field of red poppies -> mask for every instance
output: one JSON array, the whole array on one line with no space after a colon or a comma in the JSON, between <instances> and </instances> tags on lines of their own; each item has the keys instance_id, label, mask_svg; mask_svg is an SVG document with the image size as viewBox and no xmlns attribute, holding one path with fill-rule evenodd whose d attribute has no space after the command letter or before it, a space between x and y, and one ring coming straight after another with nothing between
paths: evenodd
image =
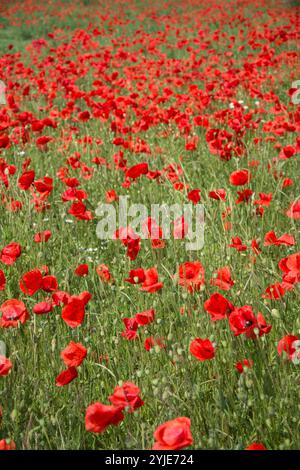
<instances>
[{"instance_id":1,"label":"field of red poppies","mask_svg":"<svg viewBox=\"0 0 300 470\"><path fill-rule=\"evenodd\" d=\"M300 449L299 393L300 379L300 70L299 66L300 2L263 0L178 0L50 1L27 0L0 3L0 449ZM113 236L99 239L99 206L106 204L119 211L119 201L126 196L129 203L149 208L153 204L202 206L204 210L204 244L201 249L187 250L188 221L182 216L171 221L171 236L166 238L160 221L148 216L143 221L143 238L130 224L116 227Z\"/></svg>"}]
</instances>

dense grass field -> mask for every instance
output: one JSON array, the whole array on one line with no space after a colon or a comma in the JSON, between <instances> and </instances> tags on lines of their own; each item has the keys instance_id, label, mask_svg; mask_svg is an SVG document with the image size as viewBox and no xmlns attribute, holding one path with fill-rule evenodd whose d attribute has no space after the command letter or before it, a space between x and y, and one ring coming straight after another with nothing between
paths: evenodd
<instances>
[{"instance_id":1,"label":"dense grass field","mask_svg":"<svg viewBox=\"0 0 300 470\"><path fill-rule=\"evenodd\" d=\"M75 1L48 1L27 0L3 2L0 8L0 194L0 449L229 449L261 448L274 449L300 449L300 341L299 289L300 281L300 72L299 68L300 10L296 2L232 0ZM147 239L123 228L113 239L101 240L97 234L100 204L111 204L119 214L119 198L128 195L128 204L142 204L150 210L151 204L204 205L204 246L198 250L187 250L185 219L175 219L169 240L161 232Z\"/></svg>"}]
</instances>

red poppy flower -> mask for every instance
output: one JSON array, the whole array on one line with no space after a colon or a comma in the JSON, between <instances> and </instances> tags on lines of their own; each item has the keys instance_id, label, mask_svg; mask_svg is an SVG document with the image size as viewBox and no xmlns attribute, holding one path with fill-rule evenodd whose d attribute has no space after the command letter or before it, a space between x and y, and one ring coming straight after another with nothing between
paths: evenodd
<instances>
[{"instance_id":1,"label":"red poppy flower","mask_svg":"<svg viewBox=\"0 0 300 470\"><path fill-rule=\"evenodd\" d=\"M260 199L254 201L254 205L265 206L265 207L269 207L272 200L272 193L268 194L263 193L259 193Z\"/></svg>"},{"instance_id":2,"label":"red poppy flower","mask_svg":"<svg viewBox=\"0 0 300 470\"><path fill-rule=\"evenodd\" d=\"M4 273L1 269L0 271L0 291L3 291L5 288L6 282L6 278Z\"/></svg>"},{"instance_id":3,"label":"red poppy flower","mask_svg":"<svg viewBox=\"0 0 300 470\"><path fill-rule=\"evenodd\" d=\"M130 269L129 276L125 281L130 283L133 284L139 284L144 282L146 278L144 269L140 268L135 269L131 270Z\"/></svg>"},{"instance_id":4,"label":"red poppy flower","mask_svg":"<svg viewBox=\"0 0 300 470\"><path fill-rule=\"evenodd\" d=\"M24 324L29 317L29 315L24 303L22 301L15 299L10 299L5 302L1 305L0 309L2 313L2 317L0 319L0 327L6 328L9 327L17 327L19 322Z\"/></svg>"},{"instance_id":5,"label":"red poppy flower","mask_svg":"<svg viewBox=\"0 0 300 470\"><path fill-rule=\"evenodd\" d=\"M235 365L236 370L241 374L244 372L245 368L252 368L253 364L253 361L251 360L244 359L243 361L239 362L238 361Z\"/></svg>"},{"instance_id":6,"label":"red poppy flower","mask_svg":"<svg viewBox=\"0 0 300 470\"><path fill-rule=\"evenodd\" d=\"M294 236L287 234L287 233L278 238L277 237L274 231L269 231L265 236L264 242L264 246L270 246L274 245L276 246L283 245L290 246L294 246L296 243Z\"/></svg>"},{"instance_id":7,"label":"red poppy flower","mask_svg":"<svg viewBox=\"0 0 300 470\"><path fill-rule=\"evenodd\" d=\"M0 451L5 451L14 450L16 449L16 445L14 441L12 440L3 439L1 440L0 441Z\"/></svg>"},{"instance_id":8,"label":"red poppy flower","mask_svg":"<svg viewBox=\"0 0 300 470\"><path fill-rule=\"evenodd\" d=\"M128 169L126 172L126 177L128 177L134 179L138 178L139 177L143 174L147 174L148 172L148 164L143 162L144 163L140 163L129 168Z\"/></svg>"},{"instance_id":9,"label":"red poppy flower","mask_svg":"<svg viewBox=\"0 0 300 470\"><path fill-rule=\"evenodd\" d=\"M56 386L60 387L68 384L78 377L78 373L75 367L69 367L68 369L61 372L56 378Z\"/></svg>"},{"instance_id":10,"label":"red poppy flower","mask_svg":"<svg viewBox=\"0 0 300 470\"><path fill-rule=\"evenodd\" d=\"M183 449L192 445L193 444L193 440L190 427L191 425L190 419L186 417L179 417L172 420L166 422L157 427L154 433L155 443L152 450L178 450Z\"/></svg>"},{"instance_id":11,"label":"red poppy flower","mask_svg":"<svg viewBox=\"0 0 300 470\"><path fill-rule=\"evenodd\" d=\"M211 198L217 200L225 201L226 199L226 193L225 189L221 189L223 188L212 191L209 192L208 195Z\"/></svg>"},{"instance_id":12,"label":"red poppy flower","mask_svg":"<svg viewBox=\"0 0 300 470\"><path fill-rule=\"evenodd\" d=\"M123 407L116 407L112 405L105 405L99 402L89 405L86 411L85 422L85 426L87 431L96 433L100 433L104 432L109 425L118 425L124 418L122 411Z\"/></svg>"},{"instance_id":13,"label":"red poppy flower","mask_svg":"<svg viewBox=\"0 0 300 470\"><path fill-rule=\"evenodd\" d=\"M283 182L282 183L282 187L283 189L289 187L293 185L294 183L293 179L289 178L284 178Z\"/></svg>"},{"instance_id":14,"label":"red poppy flower","mask_svg":"<svg viewBox=\"0 0 300 470\"><path fill-rule=\"evenodd\" d=\"M28 170L30 171L25 171L20 177L17 184L20 189L24 190L28 190L32 183L33 183L35 175L35 171L33 170Z\"/></svg>"},{"instance_id":15,"label":"red poppy flower","mask_svg":"<svg viewBox=\"0 0 300 470\"><path fill-rule=\"evenodd\" d=\"M230 183L233 185L238 186L242 186L250 182L251 178L251 174L248 170L244 169L245 170L238 170L231 173L230 178Z\"/></svg>"},{"instance_id":16,"label":"red poppy flower","mask_svg":"<svg viewBox=\"0 0 300 470\"><path fill-rule=\"evenodd\" d=\"M42 274L39 269L35 269L26 273L25 273L20 281L19 285L21 290L27 295L31 296L35 294L38 290L42 288L43 282L43 278Z\"/></svg>"},{"instance_id":17,"label":"red poppy flower","mask_svg":"<svg viewBox=\"0 0 300 470\"><path fill-rule=\"evenodd\" d=\"M256 442L252 444L245 448L245 450L260 451L266 451L267 449L262 443L258 443Z\"/></svg>"},{"instance_id":18,"label":"red poppy flower","mask_svg":"<svg viewBox=\"0 0 300 470\"><path fill-rule=\"evenodd\" d=\"M91 299L92 298L92 294L88 291L84 291L82 292L78 295L76 297L81 300L82 300L85 306L86 306Z\"/></svg>"},{"instance_id":19,"label":"red poppy flower","mask_svg":"<svg viewBox=\"0 0 300 470\"><path fill-rule=\"evenodd\" d=\"M259 312L258 311L257 317L257 321L259 332L259 336L261 336L265 334L268 334L272 328L272 325L268 325L263 315Z\"/></svg>"},{"instance_id":20,"label":"red poppy flower","mask_svg":"<svg viewBox=\"0 0 300 470\"><path fill-rule=\"evenodd\" d=\"M88 273L89 269L87 264L80 264L75 270L74 272L76 276L82 277L88 275Z\"/></svg>"},{"instance_id":21,"label":"red poppy flower","mask_svg":"<svg viewBox=\"0 0 300 470\"><path fill-rule=\"evenodd\" d=\"M287 217L297 220L300 219L300 199L295 202L294 202L290 205L288 210L286 213Z\"/></svg>"},{"instance_id":22,"label":"red poppy flower","mask_svg":"<svg viewBox=\"0 0 300 470\"><path fill-rule=\"evenodd\" d=\"M7 148L10 144L10 140L8 136L4 134L5 135L0 135L0 148Z\"/></svg>"},{"instance_id":23,"label":"red poppy flower","mask_svg":"<svg viewBox=\"0 0 300 470\"><path fill-rule=\"evenodd\" d=\"M293 358L294 353L295 354L296 350L295 341L299 341L299 337L294 335L286 335L278 342L277 349L278 353L281 357L284 351L286 354L288 361L292 362Z\"/></svg>"},{"instance_id":24,"label":"red poppy flower","mask_svg":"<svg viewBox=\"0 0 300 470\"><path fill-rule=\"evenodd\" d=\"M280 159L288 159L292 157L296 154L296 150L293 146L289 145L285 147L281 150L281 151L278 157Z\"/></svg>"},{"instance_id":25,"label":"red poppy flower","mask_svg":"<svg viewBox=\"0 0 300 470\"><path fill-rule=\"evenodd\" d=\"M50 136L41 136L36 139L36 145L41 148L43 148L48 143L52 141L54 139Z\"/></svg>"},{"instance_id":26,"label":"red poppy flower","mask_svg":"<svg viewBox=\"0 0 300 470\"><path fill-rule=\"evenodd\" d=\"M237 250L238 251L245 251L247 250L247 246L246 245L242 243L242 241L240 237L233 237L230 245L228 245L228 246Z\"/></svg>"},{"instance_id":27,"label":"red poppy flower","mask_svg":"<svg viewBox=\"0 0 300 470\"><path fill-rule=\"evenodd\" d=\"M253 168L260 166L261 162L258 160L249 160L248 162L248 166L251 167L255 167Z\"/></svg>"},{"instance_id":28,"label":"red poppy flower","mask_svg":"<svg viewBox=\"0 0 300 470\"><path fill-rule=\"evenodd\" d=\"M42 314L46 314L51 312L53 308L52 302L44 301L37 304L33 307L33 311L34 313L39 315Z\"/></svg>"},{"instance_id":29,"label":"red poppy flower","mask_svg":"<svg viewBox=\"0 0 300 470\"><path fill-rule=\"evenodd\" d=\"M238 199L234 202L237 204L239 204L243 202L247 203L249 202L252 195L253 195L253 191L250 189L244 189L243 191L239 191L237 192L238 196Z\"/></svg>"},{"instance_id":30,"label":"red poppy flower","mask_svg":"<svg viewBox=\"0 0 300 470\"><path fill-rule=\"evenodd\" d=\"M112 276L109 269L107 265L103 264L101 264L96 267L96 271L100 279L104 282L108 283L112 281Z\"/></svg>"},{"instance_id":31,"label":"red poppy flower","mask_svg":"<svg viewBox=\"0 0 300 470\"><path fill-rule=\"evenodd\" d=\"M52 234L50 230L44 230L46 231L36 233L34 236L34 242L38 243L42 243L42 242L46 243L48 241Z\"/></svg>"},{"instance_id":32,"label":"red poppy flower","mask_svg":"<svg viewBox=\"0 0 300 470\"><path fill-rule=\"evenodd\" d=\"M268 286L262 296L263 298L275 300L281 299L284 295L285 294L285 290L281 283L275 283L275 284Z\"/></svg>"},{"instance_id":33,"label":"red poppy flower","mask_svg":"<svg viewBox=\"0 0 300 470\"><path fill-rule=\"evenodd\" d=\"M140 238L133 230L130 226L129 226L125 228L121 227L116 231L113 237L113 239L118 239L122 241L123 245L127 246L127 256L133 261L135 260L140 250Z\"/></svg>"},{"instance_id":34,"label":"red poppy flower","mask_svg":"<svg viewBox=\"0 0 300 470\"><path fill-rule=\"evenodd\" d=\"M108 397L111 402L114 406L119 407L123 409L126 408L130 412L132 412L139 408L144 404L143 400L139 397L140 389L133 383L129 382L125 382L122 386L116 386L112 395Z\"/></svg>"},{"instance_id":35,"label":"red poppy flower","mask_svg":"<svg viewBox=\"0 0 300 470\"><path fill-rule=\"evenodd\" d=\"M12 364L10 360L4 356L0 355L0 376L4 376L8 375L8 374L12 367Z\"/></svg>"},{"instance_id":36,"label":"red poppy flower","mask_svg":"<svg viewBox=\"0 0 300 470\"><path fill-rule=\"evenodd\" d=\"M63 193L61 198L63 202L74 200L83 200L87 198L87 194L84 190L78 189L72 187L68 189ZM66 183L65 179L64 182Z\"/></svg>"},{"instance_id":37,"label":"red poppy flower","mask_svg":"<svg viewBox=\"0 0 300 470\"><path fill-rule=\"evenodd\" d=\"M77 201L79 202L74 202L71 206L68 212L71 215L80 220L91 220L93 217L91 212L86 210L86 205L81 201Z\"/></svg>"},{"instance_id":38,"label":"red poppy flower","mask_svg":"<svg viewBox=\"0 0 300 470\"><path fill-rule=\"evenodd\" d=\"M230 290L233 285L234 285L234 281L231 278L231 273L229 267L225 267L220 269L216 272L217 276L211 279L210 283L213 287L214 286L218 287L223 290Z\"/></svg>"},{"instance_id":39,"label":"red poppy flower","mask_svg":"<svg viewBox=\"0 0 300 470\"><path fill-rule=\"evenodd\" d=\"M187 151L191 151L196 150L198 145L199 138L197 135L186 139L185 148Z\"/></svg>"},{"instance_id":40,"label":"red poppy flower","mask_svg":"<svg viewBox=\"0 0 300 470\"><path fill-rule=\"evenodd\" d=\"M78 194L82 194L83 193L79 193L75 190L73 189L80 185L80 182L78 178L74 177L73 178L69 177L71 178L63 178L62 180L65 185L74 190L73 191L72 193L67 193L67 199L70 200L75 198L71 198L70 199L70 194L76 194L76 197ZM81 200L86 198L80 197L78 198ZM76 191L75 193L73 192ZM77 196L76 198L77 200ZM62 197L63 199L63 196Z\"/></svg>"},{"instance_id":41,"label":"red poppy flower","mask_svg":"<svg viewBox=\"0 0 300 470\"><path fill-rule=\"evenodd\" d=\"M78 114L78 119L83 122L85 122L89 120L90 119L90 115L89 111L83 111Z\"/></svg>"},{"instance_id":42,"label":"red poppy flower","mask_svg":"<svg viewBox=\"0 0 300 470\"><path fill-rule=\"evenodd\" d=\"M253 333L253 329L257 327L257 320L252 310L252 306L246 306L239 308L235 308L229 317L229 323L230 327L236 336L245 333L251 337Z\"/></svg>"},{"instance_id":43,"label":"red poppy flower","mask_svg":"<svg viewBox=\"0 0 300 470\"><path fill-rule=\"evenodd\" d=\"M11 265L15 263L17 259L21 254L21 245L15 242L13 242L3 248L0 254L0 259L3 264L7 265Z\"/></svg>"},{"instance_id":44,"label":"red poppy flower","mask_svg":"<svg viewBox=\"0 0 300 470\"><path fill-rule=\"evenodd\" d=\"M34 182L34 186L37 192L42 193L51 193L53 189L53 179L50 177L45 176L45 177L41 179Z\"/></svg>"},{"instance_id":45,"label":"red poppy flower","mask_svg":"<svg viewBox=\"0 0 300 470\"><path fill-rule=\"evenodd\" d=\"M118 196L115 190L108 190L110 191L106 191L105 196L106 202L110 203L111 202L118 200Z\"/></svg>"},{"instance_id":46,"label":"red poppy flower","mask_svg":"<svg viewBox=\"0 0 300 470\"><path fill-rule=\"evenodd\" d=\"M296 253L280 260L279 265L280 270L284 273L283 276L283 281L282 286L285 290L292 286L296 283L300 282L300 253Z\"/></svg>"},{"instance_id":47,"label":"red poppy flower","mask_svg":"<svg viewBox=\"0 0 300 470\"><path fill-rule=\"evenodd\" d=\"M179 279L178 283L185 288L190 292L198 291L205 282L204 275L205 271L202 265L198 260L194 262L185 262L179 266Z\"/></svg>"},{"instance_id":48,"label":"red poppy flower","mask_svg":"<svg viewBox=\"0 0 300 470\"><path fill-rule=\"evenodd\" d=\"M187 197L188 195L188 199L194 203L195 204L196 204L201 200L201 196L200 194L201 190L199 189L195 189L190 191L189 190Z\"/></svg>"},{"instance_id":49,"label":"red poppy flower","mask_svg":"<svg viewBox=\"0 0 300 470\"><path fill-rule=\"evenodd\" d=\"M166 347L164 343L162 338L158 337L151 337L153 336L146 338L144 342L144 347L146 351L150 351L153 347L157 346L162 349Z\"/></svg>"},{"instance_id":50,"label":"red poppy flower","mask_svg":"<svg viewBox=\"0 0 300 470\"><path fill-rule=\"evenodd\" d=\"M131 259L129 260L134 261L136 258L140 250L140 238L136 238L128 241L127 240L126 246L127 244L127 256Z\"/></svg>"},{"instance_id":51,"label":"red poppy flower","mask_svg":"<svg viewBox=\"0 0 300 470\"><path fill-rule=\"evenodd\" d=\"M200 361L203 361L213 359L215 356L215 349L213 344L209 339L205 339L203 340L200 338L195 338L190 344L190 353Z\"/></svg>"},{"instance_id":52,"label":"red poppy flower","mask_svg":"<svg viewBox=\"0 0 300 470\"><path fill-rule=\"evenodd\" d=\"M154 321L155 316L155 312L154 309L150 309L143 312L137 313L135 316L135 318L138 324L139 325L143 326L148 324Z\"/></svg>"},{"instance_id":53,"label":"red poppy flower","mask_svg":"<svg viewBox=\"0 0 300 470\"><path fill-rule=\"evenodd\" d=\"M254 339L258 336L261 336L268 333L272 327L271 325L267 325L263 316L260 312L256 318L254 314L251 306L246 305L239 308L234 309L229 316L229 325L235 336L237 336L241 334L245 334L248 338ZM259 330L257 332L253 330Z\"/></svg>"},{"instance_id":54,"label":"red poppy flower","mask_svg":"<svg viewBox=\"0 0 300 470\"><path fill-rule=\"evenodd\" d=\"M57 290L58 289L58 285L56 277L52 275L47 275L43 277L42 282L42 289L46 292L53 292Z\"/></svg>"},{"instance_id":55,"label":"red poppy flower","mask_svg":"<svg viewBox=\"0 0 300 470\"><path fill-rule=\"evenodd\" d=\"M163 283L158 281L158 275L157 271L155 267L153 267L144 271L145 279L143 282L140 290L151 293L157 292L158 290L162 289L163 285Z\"/></svg>"},{"instance_id":56,"label":"red poppy flower","mask_svg":"<svg viewBox=\"0 0 300 470\"><path fill-rule=\"evenodd\" d=\"M86 357L87 353L87 349L80 343L76 343L72 341L71 341L65 349L61 352L60 356L68 368L69 367L79 367L83 361Z\"/></svg>"},{"instance_id":57,"label":"red poppy flower","mask_svg":"<svg viewBox=\"0 0 300 470\"><path fill-rule=\"evenodd\" d=\"M220 294L219 293L215 293L211 295L211 297L207 300L206 300L204 304L204 308L211 316L212 321L222 320L223 319L231 313L234 309L234 308L233 304Z\"/></svg>"},{"instance_id":58,"label":"red poppy flower","mask_svg":"<svg viewBox=\"0 0 300 470\"><path fill-rule=\"evenodd\" d=\"M71 301L72 297L69 293L62 291L56 291L56 292L52 294L52 300L55 306L58 306L62 304L65 305Z\"/></svg>"},{"instance_id":59,"label":"red poppy flower","mask_svg":"<svg viewBox=\"0 0 300 470\"><path fill-rule=\"evenodd\" d=\"M156 239L152 239L151 242L151 247L154 249L161 249L165 247L165 241L163 240Z\"/></svg>"},{"instance_id":60,"label":"red poppy flower","mask_svg":"<svg viewBox=\"0 0 300 470\"><path fill-rule=\"evenodd\" d=\"M131 318L125 318L124 317L123 322L125 326L125 329L121 334L124 338L130 341L132 341L138 338L137 331L139 325L135 317Z\"/></svg>"},{"instance_id":61,"label":"red poppy flower","mask_svg":"<svg viewBox=\"0 0 300 470\"><path fill-rule=\"evenodd\" d=\"M77 297L72 297L68 304L63 308L62 313L62 319L64 320L66 324L72 328L79 327L77 326L81 325L84 319L85 313L85 305L83 301Z\"/></svg>"},{"instance_id":62,"label":"red poppy flower","mask_svg":"<svg viewBox=\"0 0 300 470\"><path fill-rule=\"evenodd\" d=\"M259 244L257 240L253 239L251 243L251 248L253 252L257 255L258 255L262 252L259 246Z\"/></svg>"}]
</instances>

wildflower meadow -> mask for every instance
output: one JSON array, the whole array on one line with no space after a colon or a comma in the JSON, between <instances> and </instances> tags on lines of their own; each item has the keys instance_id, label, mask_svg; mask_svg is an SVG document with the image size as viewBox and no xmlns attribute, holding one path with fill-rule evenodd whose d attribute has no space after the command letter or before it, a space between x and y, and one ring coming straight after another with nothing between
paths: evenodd
<instances>
[{"instance_id":1,"label":"wildflower meadow","mask_svg":"<svg viewBox=\"0 0 300 470\"><path fill-rule=\"evenodd\" d=\"M0 450L294 450L300 448L300 114L300 5L298 1L248 0L93 0L3 1L0 6Z\"/></svg>"}]
</instances>

